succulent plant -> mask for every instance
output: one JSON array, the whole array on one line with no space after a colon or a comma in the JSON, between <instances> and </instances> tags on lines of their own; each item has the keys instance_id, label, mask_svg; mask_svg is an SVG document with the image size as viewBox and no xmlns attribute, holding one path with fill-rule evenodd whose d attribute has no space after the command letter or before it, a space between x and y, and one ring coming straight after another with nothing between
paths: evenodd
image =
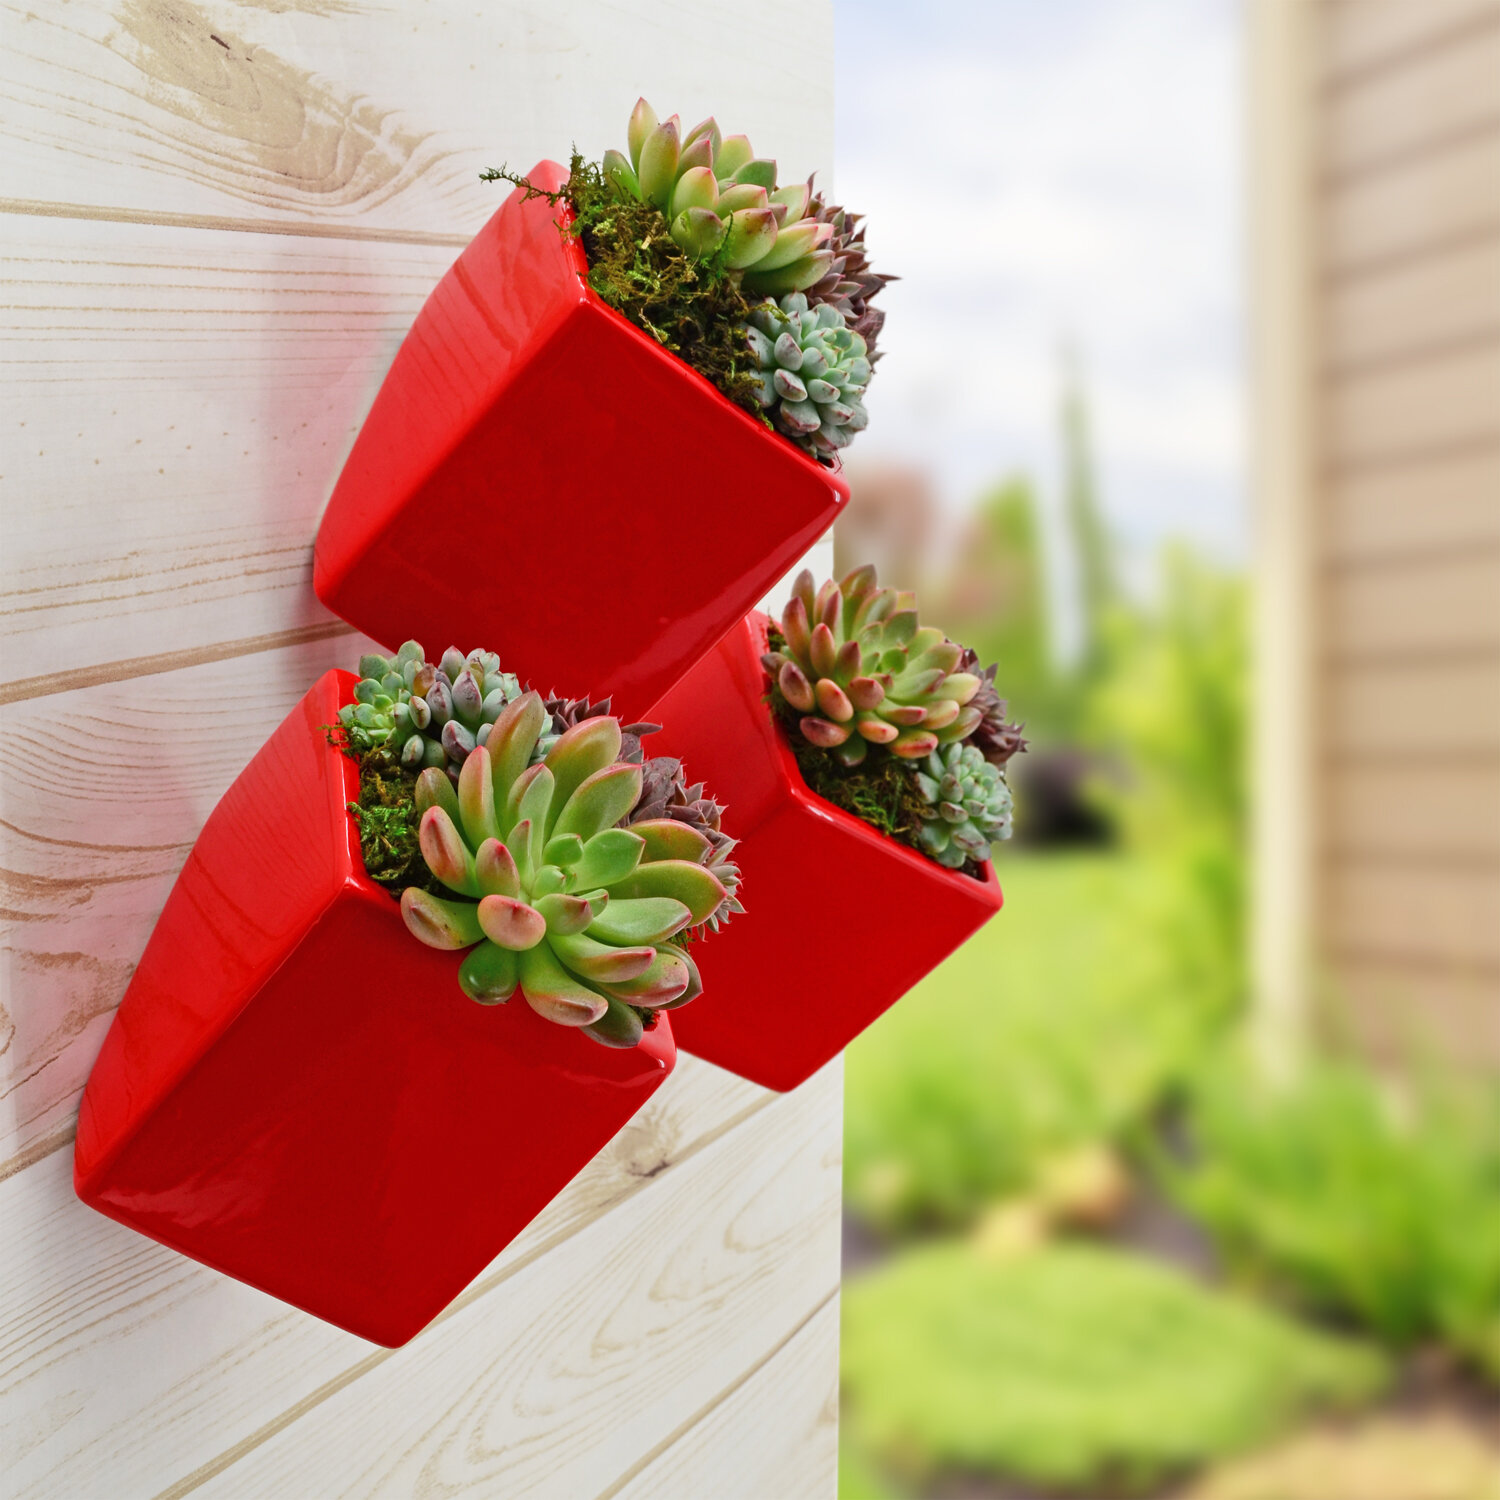
<instances>
[{"instance_id":1,"label":"succulent plant","mask_svg":"<svg viewBox=\"0 0 1500 1500\"><path fill-rule=\"evenodd\" d=\"M683 135L677 115L660 122L650 104L640 98L631 115L628 131L629 156L612 149L603 156L603 174L618 198L651 203L665 215L672 239L690 256L699 259L717 258L722 266L740 278L747 294L781 296L825 280L835 259L829 247L837 232L833 223L812 216L812 183L779 188L775 161L756 157L747 136L724 137L712 116Z\"/></svg>"},{"instance_id":2,"label":"succulent plant","mask_svg":"<svg viewBox=\"0 0 1500 1500\"><path fill-rule=\"evenodd\" d=\"M768 652L762 660L805 741L828 750L847 767L862 763L873 745L907 760L923 759L939 746L966 738L980 722L980 712L969 703L981 685L978 675L958 670L964 650L933 627L919 627L915 595L878 586L874 567L866 566L850 573L839 583L825 582L815 594L811 572L800 573L780 622L785 649Z\"/></svg>"},{"instance_id":3,"label":"succulent plant","mask_svg":"<svg viewBox=\"0 0 1500 1500\"><path fill-rule=\"evenodd\" d=\"M848 327L864 339L871 365L878 361L877 341L884 322L884 311L870 306L871 301L893 277L874 272L869 266L860 215L850 213L840 206L828 205L820 193L814 197L808 218L831 225L833 232L826 244L832 258L824 276L806 289L809 302L814 306L827 305L842 314Z\"/></svg>"},{"instance_id":4,"label":"succulent plant","mask_svg":"<svg viewBox=\"0 0 1500 1500\"><path fill-rule=\"evenodd\" d=\"M594 704L586 698L573 699L555 695L543 698L543 705L549 721L538 740L532 760L541 760L565 732L588 719L609 716L612 700L608 696ZM619 759L632 764L642 764L644 759L642 737L660 731L660 726L648 723L639 723L621 727L622 743Z\"/></svg>"},{"instance_id":5,"label":"succulent plant","mask_svg":"<svg viewBox=\"0 0 1500 1500\"><path fill-rule=\"evenodd\" d=\"M406 767L445 769L454 779L468 754L487 737L490 727L505 706L521 694L517 677L501 671L497 655L477 649L466 656L451 646L436 665L427 661L420 643L408 640L392 658L370 653L361 658L353 702L339 711L350 749L363 753L383 748Z\"/></svg>"},{"instance_id":6,"label":"succulent plant","mask_svg":"<svg viewBox=\"0 0 1500 1500\"><path fill-rule=\"evenodd\" d=\"M438 949L470 949L458 973L463 991L481 1004L504 1003L518 988L534 1011L556 1023L581 1027L595 1040L616 1048L636 1045L649 1012L684 1004L702 989L695 963L672 937L712 916L729 893L701 860L706 837L675 819L641 820L627 829L617 826L639 803L643 768L618 759L624 737L616 718L588 717L564 732L539 763L531 758L549 718L540 695L530 691L504 707L487 736L464 760L456 790L440 769L423 770L416 787L421 855L434 876L459 899L450 899L408 886L400 904L408 928L418 939Z\"/></svg>"},{"instance_id":7,"label":"succulent plant","mask_svg":"<svg viewBox=\"0 0 1500 1500\"><path fill-rule=\"evenodd\" d=\"M697 832L707 843L698 859L723 884L727 896L702 924L714 932L733 915L745 911L738 898L741 875L738 865L729 860L737 842L721 830L722 805L705 794L704 783L687 784L682 762L674 757L656 757L644 762L642 792L626 826L672 820Z\"/></svg>"},{"instance_id":8,"label":"succulent plant","mask_svg":"<svg viewBox=\"0 0 1500 1500\"><path fill-rule=\"evenodd\" d=\"M1007 705L999 696L994 684L997 667L995 663L980 672L978 654L967 647L960 662L960 670L977 673L980 677L980 685L970 705L980 711L981 718L968 739L992 765L1002 769L1014 755L1025 750L1028 743L1020 732L1024 726L1008 722Z\"/></svg>"},{"instance_id":9,"label":"succulent plant","mask_svg":"<svg viewBox=\"0 0 1500 1500\"><path fill-rule=\"evenodd\" d=\"M1001 772L971 743L954 742L933 750L916 772L915 781L922 800L916 846L945 868L958 868L970 861L981 863L989 858L991 843L1010 836L1012 800L1010 790Z\"/></svg>"},{"instance_id":10,"label":"succulent plant","mask_svg":"<svg viewBox=\"0 0 1500 1500\"><path fill-rule=\"evenodd\" d=\"M782 430L815 450L833 452L846 446L869 421L861 399L871 372L864 339L847 327L843 315L827 303L812 308L803 293L792 293L775 302L768 299L753 310L746 332L760 380L759 400Z\"/></svg>"}]
</instances>

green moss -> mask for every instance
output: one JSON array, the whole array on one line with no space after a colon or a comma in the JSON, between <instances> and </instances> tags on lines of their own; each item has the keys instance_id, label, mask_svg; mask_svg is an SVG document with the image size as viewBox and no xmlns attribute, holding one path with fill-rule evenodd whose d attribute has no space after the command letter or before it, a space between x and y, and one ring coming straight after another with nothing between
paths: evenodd
<instances>
[{"instance_id":1,"label":"green moss","mask_svg":"<svg viewBox=\"0 0 1500 1500\"><path fill-rule=\"evenodd\" d=\"M362 859L370 878L396 895L409 884L426 889L439 889L421 856L418 841L419 816L415 804L416 775L383 755L373 754L357 758L360 771L360 799L348 805L359 826Z\"/></svg>"},{"instance_id":2,"label":"green moss","mask_svg":"<svg viewBox=\"0 0 1500 1500\"><path fill-rule=\"evenodd\" d=\"M568 232L581 240L589 264L588 283L601 299L711 381L729 399L765 423L756 394L758 386L743 327L751 308L736 280L716 259L696 260L683 253L671 239L664 215L652 205L617 200L598 166L573 153L567 185L557 193L542 193L525 179L503 168L482 172L482 180L510 182L555 204L569 203L575 216Z\"/></svg>"}]
</instances>

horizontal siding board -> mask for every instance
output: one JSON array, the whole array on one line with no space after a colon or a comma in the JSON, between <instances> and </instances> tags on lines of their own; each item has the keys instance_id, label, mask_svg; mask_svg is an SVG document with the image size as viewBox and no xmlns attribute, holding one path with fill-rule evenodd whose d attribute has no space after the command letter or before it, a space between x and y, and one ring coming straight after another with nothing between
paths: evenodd
<instances>
[{"instance_id":1,"label":"horizontal siding board","mask_svg":"<svg viewBox=\"0 0 1500 1500\"><path fill-rule=\"evenodd\" d=\"M255 7L224 0L75 0L63 7L33 7L6 0L0 14L0 140L6 197L65 205L77 213L115 209L222 220L468 237L497 204L500 190L477 180L480 169L505 163L524 172L544 156L565 160L574 143L592 157L620 141L637 92L690 123L716 109L729 129L748 131L761 152L782 160L786 181L832 166L832 122L826 62L832 47L831 6L772 0L757 9L757 25L772 36L796 31L799 45L777 49L750 69L725 69L723 47L739 14L721 0L705 5L672 0L644 9L598 0L492 6L439 0L401 12L371 0L285 0Z\"/></svg>"},{"instance_id":2,"label":"horizontal siding board","mask_svg":"<svg viewBox=\"0 0 1500 1500\"><path fill-rule=\"evenodd\" d=\"M1380 273L1331 284L1325 290L1321 336L1325 368L1335 374L1373 362L1389 362L1452 346L1484 341L1500 342L1500 234L1411 262L1400 262Z\"/></svg>"},{"instance_id":3,"label":"horizontal siding board","mask_svg":"<svg viewBox=\"0 0 1500 1500\"><path fill-rule=\"evenodd\" d=\"M1399 259L1410 259L1500 232L1500 129L1328 188L1320 201L1315 230L1325 277L1377 270Z\"/></svg>"},{"instance_id":4,"label":"horizontal siding board","mask_svg":"<svg viewBox=\"0 0 1500 1500\"><path fill-rule=\"evenodd\" d=\"M1445 553L1500 545L1500 440L1492 444L1432 458L1428 461L1324 476L1320 518L1321 542L1326 558L1343 563L1416 558L1427 552Z\"/></svg>"},{"instance_id":5,"label":"horizontal siding board","mask_svg":"<svg viewBox=\"0 0 1500 1500\"><path fill-rule=\"evenodd\" d=\"M1336 659L1364 659L1373 655L1418 654L1438 658L1444 653L1491 653L1490 670L1500 674L1500 548L1476 548L1472 552L1336 568L1325 575L1325 642Z\"/></svg>"},{"instance_id":6,"label":"horizontal siding board","mask_svg":"<svg viewBox=\"0 0 1500 1500\"><path fill-rule=\"evenodd\" d=\"M99 1495L100 1476L108 1475L108 1494L123 1500L153 1495L223 1458L224 1454L390 1354L156 1244L83 1206L72 1194L71 1152L59 1151L0 1185L0 1449L7 1454L6 1500ZM672 1076L632 1121L488 1269L465 1296L500 1304L517 1269L540 1256L570 1257L571 1238L638 1194L664 1214L662 1187L675 1181L684 1165L736 1132L779 1134L759 1117L774 1095L685 1056ZM828 1120L837 1120L837 1098L817 1096ZM399 1399L382 1410L400 1412Z\"/></svg>"},{"instance_id":7,"label":"horizontal siding board","mask_svg":"<svg viewBox=\"0 0 1500 1500\"><path fill-rule=\"evenodd\" d=\"M834 1296L776 1354L622 1486L604 1491L597 1500L701 1500L706 1475L712 1474L712 1500L787 1500L835 1494L837 1481L839 1300Z\"/></svg>"},{"instance_id":8,"label":"horizontal siding board","mask_svg":"<svg viewBox=\"0 0 1500 1500\"><path fill-rule=\"evenodd\" d=\"M1323 735L1326 753L1339 763L1420 759L1444 763L1481 761L1487 768L1500 753L1500 661L1437 661L1430 663L1367 662L1343 665L1325 677L1323 700Z\"/></svg>"},{"instance_id":9,"label":"horizontal siding board","mask_svg":"<svg viewBox=\"0 0 1500 1500\"><path fill-rule=\"evenodd\" d=\"M1500 864L1465 868L1416 860L1417 859L1334 859L1325 873L1329 939L1338 953L1413 963L1424 961L1500 969Z\"/></svg>"},{"instance_id":10,"label":"horizontal siding board","mask_svg":"<svg viewBox=\"0 0 1500 1500\"><path fill-rule=\"evenodd\" d=\"M1500 1069L1500 974L1465 966L1426 961L1407 965L1345 955L1334 960L1326 983L1340 1035L1397 1064L1406 1064L1435 1050L1474 1069Z\"/></svg>"},{"instance_id":11,"label":"horizontal siding board","mask_svg":"<svg viewBox=\"0 0 1500 1500\"><path fill-rule=\"evenodd\" d=\"M1322 400L1327 458L1333 467L1373 467L1500 440L1500 337L1475 347L1437 353L1429 357L1332 376L1326 383Z\"/></svg>"},{"instance_id":12,"label":"horizontal siding board","mask_svg":"<svg viewBox=\"0 0 1500 1500\"><path fill-rule=\"evenodd\" d=\"M354 664L368 643L359 635L347 635L142 679L113 682L0 707L0 873L6 892L0 972L4 1045L0 1047L0 1173L72 1119L89 1069L169 889L210 810L262 742L325 669Z\"/></svg>"},{"instance_id":13,"label":"horizontal siding board","mask_svg":"<svg viewBox=\"0 0 1500 1500\"><path fill-rule=\"evenodd\" d=\"M519 1272L495 1293L463 1309L275 1433L197 1489L203 1500L300 1494L347 1497L598 1495L691 1422L713 1396L732 1387L828 1301L839 1282L839 1064L834 1065L687 1163L657 1192L639 1195ZM718 1494L717 1458L712 1452L678 1492L684 1499ZM760 1438L773 1451L789 1438L761 1425Z\"/></svg>"},{"instance_id":14,"label":"horizontal siding board","mask_svg":"<svg viewBox=\"0 0 1500 1500\"><path fill-rule=\"evenodd\" d=\"M1327 767L1325 812L1334 856L1343 861L1405 859L1470 866L1488 863L1500 866L1500 759L1499 755L1487 763L1443 767L1423 764L1420 759L1389 765L1332 764Z\"/></svg>"},{"instance_id":15,"label":"horizontal siding board","mask_svg":"<svg viewBox=\"0 0 1500 1500\"><path fill-rule=\"evenodd\" d=\"M1427 50L1449 46L1500 22L1500 0L1323 0L1319 45L1325 76L1338 86L1362 73L1388 66L1407 67Z\"/></svg>"},{"instance_id":16,"label":"horizontal siding board","mask_svg":"<svg viewBox=\"0 0 1500 1500\"><path fill-rule=\"evenodd\" d=\"M1332 92L1325 102L1321 140L1324 169L1338 177L1373 168L1408 154L1435 149L1480 131L1500 128L1500 7L1495 7L1487 26L1467 29L1447 43L1406 55L1396 64L1352 81ZM1408 8L1418 8L1429 0L1407 0Z\"/></svg>"},{"instance_id":17,"label":"horizontal siding board","mask_svg":"<svg viewBox=\"0 0 1500 1500\"><path fill-rule=\"evenodd\" d=\"M7 223L7 303L0 311L0 400L9 421L0 476L7 536L0 567L0 673L12 681L333 621L311 594L311 548L316 522L355 434L406 331L454 255L451 249L341 242L267 235L209 235L191 230L11 219Z\"/></svg>"}]
</instances>

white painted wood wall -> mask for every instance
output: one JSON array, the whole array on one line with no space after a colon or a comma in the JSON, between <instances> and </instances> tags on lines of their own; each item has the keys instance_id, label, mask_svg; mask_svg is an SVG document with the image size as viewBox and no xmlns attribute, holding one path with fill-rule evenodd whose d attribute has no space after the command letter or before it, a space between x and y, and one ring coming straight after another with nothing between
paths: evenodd
<instances>
[{"instance_id":1,"label":"white painted wood wall","mask_svg":"<svg viewBox=\"0 0 1500 1500\"><path fill-rule=\"evenodd\" d=\"M690 121L713 111L795 175L832 163L831 16L827 0L766 0L755 32L802 38L795 47L761 48L727 0L620 5L604 0L4 0L0 5L0 506L0 809L6 920L0 1023L0 1496L112 1500L151 1496L832 1497L835 1480L841 1074L837 1062L793 1096L775 1096L688 1058L643 1113L433 1327L400 1352L375 1349L84 1210L70 1191L72 1127L82 1084L171 881L215 799L315 676L363 646L311 596L310 543L323 502L388 363L428 290L500 199L477 170L616 144L637 92Z\"/></svg>"}]
</instances>

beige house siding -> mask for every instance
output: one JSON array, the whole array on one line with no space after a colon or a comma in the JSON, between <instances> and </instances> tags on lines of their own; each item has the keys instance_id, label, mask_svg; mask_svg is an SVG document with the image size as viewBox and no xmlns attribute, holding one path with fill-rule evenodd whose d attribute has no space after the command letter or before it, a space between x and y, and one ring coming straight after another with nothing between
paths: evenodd
<instances>
[{"instance_id":1,"label":"beige house siding","mask_svg":"<svg viewBox=\"0 0 1500 1500\"><path fill-rule=\"evenodd\" d=\"M148 1241L79 1205L71 1191L72 1126L84 1080L168 889L213 803L317 674L357 658L362 642L310 593L310 545L322 504L391 357L427 293L500 198L476 173L616 141L637 91L694 119L714 109L794 170L832 161L831 6L771 0L760 21L805 41L737 72L722 65L738 13L724 0L694 7L341 0L71 0L67 5L0 4L0 866L6 892L0 975L0 1496L125 1500L149 1496L825 1496L835 1493L841 1074L836 1062L794 1095L776 1096L687 1057L642 1113L435 1324L401 1351L377 1349Z\"/></svg>"},{"instance_id":2,"label":"beige house siding","mask_svg":"<svg viewBox=\"0 0 1500 1500\"><path fill-rule=\"evenodd\" d=\"M1307 747L1308 989L1346 1003L1361 1035L1389 1047L1414 1027L1471 1056L1500 1062L1500 0L1250 0L1295 15L1305 49L1305 155L1282 157L1281 199L1257 197L1256 213L1286 216L1286 199L1304 193L1300 338L1283 361L1304 368L1307 442L1302 457L1300 556L1267 555L1264 582L1273 594L1302 577L1307 607L1305 688L1313 711ZM1280 815L1263 781L1261 819L1274 824ZM1267 91L1257 89L1252 118L1263 121ZM1267 315L1290 327L1284 306Z\"/></svg>"}]
</instances>

